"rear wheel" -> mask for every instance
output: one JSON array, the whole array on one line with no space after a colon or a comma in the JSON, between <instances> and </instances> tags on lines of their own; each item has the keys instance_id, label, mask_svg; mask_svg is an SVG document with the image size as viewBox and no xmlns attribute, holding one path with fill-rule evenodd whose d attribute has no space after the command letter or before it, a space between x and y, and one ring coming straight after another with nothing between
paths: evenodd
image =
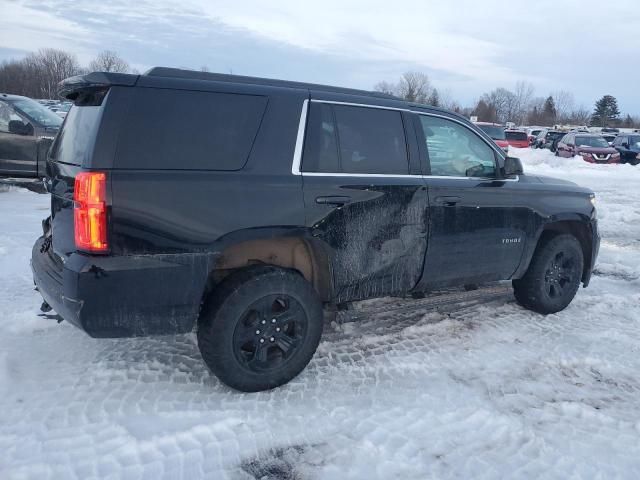
<instances>
[{"instance_id":1,"label":"rear wheel","mask_svg":"<svg viewBox=\"0 0 640 480\"><path fill-rule=\"evenodd\" d=\"M562 310L567 307L574 297L579 287L583 270L584 259L581 247L578 241L573 235L561 234L550 239L538 246L527 271L523 278L513 281L514 293L517 301L525 308L544 314L554 313Z\"/></svg>"},{"instance_id":2,"label":"rear wheel","mask_svg":"<svg viewBox=\"0 0 640 480\"><path fill-rule=\"evenodd\" d=\"M201 317L197 334L199 348L205 362L211 370L222 382L235 389L250 392L272 389L289 381L299 374L312 358L320 339L323 325L322 305L312 286L298 272L267 266L261 266L240 271L229 276L219 285L205 304Z\"/></svg>"}]
</instances>

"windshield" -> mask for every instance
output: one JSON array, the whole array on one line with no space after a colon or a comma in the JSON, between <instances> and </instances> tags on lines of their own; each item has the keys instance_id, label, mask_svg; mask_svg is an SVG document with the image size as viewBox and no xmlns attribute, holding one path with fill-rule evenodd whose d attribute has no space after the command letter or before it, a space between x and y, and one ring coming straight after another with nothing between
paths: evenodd
<instances>
[{"instance_id":1,"label":"windshield","mask_svg":"<svg viewBox=\"0 0 640 480\"><path fill-rule=\"evenodd\" d=\"M547 134L547 138L553 140L564 136L566 134L563 132L550 132L548 133Z\"/></svg>"},{"instance_id":2,"label":"windshield","mask_svg":"<svg viewBox=\"0 0 640 480\"><path fill-rule=\"evenodd\" d=\"M600 137L576 137L576 146L581 147L590 147L603 148L610 147L608 143L604 138Z\"/></svg>"},{"instance_id":3,"label":"windshield","mask_svg":"<svg viewBox=\"0 0 640 480\"><path fill-rule=\"evenodd\" d=\"M40 125L46 127L59 127L63 120L53 112L35 101L27 98L22 99L18 99L11 102L15 110L23 114L31 120Z\"/></svg>"},{"instance_id":4,"label":"windshield","mask_svg":"<svg viewBox=\"0 0 640 480\"><path fill-rule=\"evenodd\" d=\"M505 132L503 127L491 125L485 125L479 124L478 127L482 129L486 133L494 140L505 140Z\"/></svg>"},{"instance_id":5,"label":"windshield","mask_svg":"<svg viewBox=\"0 0 640 480\"><path fill-rule=\"evenodd\" d=\"M525 132L513 131L506 131L505 133L507 141L508 140L514 140L527 141L527 135Z\"/></svg>"}]
</instances>

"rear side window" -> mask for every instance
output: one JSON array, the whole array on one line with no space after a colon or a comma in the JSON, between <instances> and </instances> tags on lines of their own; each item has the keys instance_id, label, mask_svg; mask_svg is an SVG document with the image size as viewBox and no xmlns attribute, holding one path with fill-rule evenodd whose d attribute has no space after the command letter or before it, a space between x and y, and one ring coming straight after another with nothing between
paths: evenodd
<instances>
[{"instance_id":1,"label":"rear side window","mask_svg":"<svg viewBox=\"0 0 640 480\"><path fill-rule=\"evenodd\" d=\"M526 133L524 132L511 131L507 131L505 132L506 138L507 140L526 141L528 137Z\"/></svg>"},{"instance_id":2,"label":"rear side window","mask_svg":"<svg viewBox=\"0 0 640 480\"><path fill-rule=\"evenodd\" d=\"M101 119L103 110L101 106L73 106L66 116L62 127L57 136L51 148L50 157L56 161L80 166L86 163L85 160L89 159L93 151L94 145Z\"/></svg>"},{"instance_id":3,"label":"rear side window","mask_svg":"<svg viewBox=\"0 0 640 480\"><path fill-rule=\"evenodd\" d=\"M307 172L370 174L408 174L408 160L406 142L401 113L397 111L375 108L336 105L311 102L302 169Z\"/></svg>"},{"instance_id":4,"label":"rear side window","mask_svg":"<svg viewBox=\"0 0 640 480\"><path fill-rule=\"evenodd\" d=\"M243 168L249 155L267 105L267 97L250 95L144 88L138 88L125 123L121 128L116 167L146 169L237 170Z\"/></svg>"}]
</instances>

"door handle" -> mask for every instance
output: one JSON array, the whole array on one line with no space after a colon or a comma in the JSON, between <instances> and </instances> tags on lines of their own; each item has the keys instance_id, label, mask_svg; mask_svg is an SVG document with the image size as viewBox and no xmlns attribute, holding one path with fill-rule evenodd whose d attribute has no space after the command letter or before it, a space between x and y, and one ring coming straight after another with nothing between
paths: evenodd
<instances>
[{"instance_id":1,"label":"door handle","mask_svg":"<svg viewBox=\"0 0 640 480\"><path fill-rule=\"evenodd\" d=\"M350 202L352 197L346 196L320 196L316 198L316 203L319 204L334 205L341 206Z\"/></svg>"},{"instance_id":2,"label":"door handle","mask_svg":"<svg viewBox=\"0 0 640 480\"><path fill-rule=\"evenodd\" d=\"M439 196L435 198L435 202L442 205L447 206L454 206L461 201L461 198L457 196Z\"/></svg>"}]
</instances>

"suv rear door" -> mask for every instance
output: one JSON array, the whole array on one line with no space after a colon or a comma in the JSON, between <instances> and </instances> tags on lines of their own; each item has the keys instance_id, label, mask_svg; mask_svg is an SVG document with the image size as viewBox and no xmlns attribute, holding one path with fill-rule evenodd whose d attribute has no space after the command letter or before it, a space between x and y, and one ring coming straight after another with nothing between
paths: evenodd
<instances>
[{"instance_id":1,"label":"suv rear door","mask_svg":"<svg viewBox=\"0 0 640 480\"><path fill-rule=\"evenodd\" d=\"M421 147L424 149L430 171L425 177L429 192L430 210L430 235L421 287L455 285L466 282L472 283L510 278L518 266L523 250L530 213L528 208L519 205L513 187L517 179L501 179L495 149L468 125L457 119L441 114L421 114L417 116Z\"/></svg>"},{"instance_id":2,"label":"suv rear door","mask_svg":"<svg viewBox=\"0 0 640 480\"><path fill-rule=\"evenodd\" d=\"M307 127L300 168L294 163L293 174L301 173L303 180L306 224L312 227L313 235L324 242L330 249L335 300L339 302L408 291L416 285L421 274L427 241L428 209L428 196L420 170L418 149L414 130L408 115L399 108L315 99L309 102Z\"/></svg>"}]
</instances>

